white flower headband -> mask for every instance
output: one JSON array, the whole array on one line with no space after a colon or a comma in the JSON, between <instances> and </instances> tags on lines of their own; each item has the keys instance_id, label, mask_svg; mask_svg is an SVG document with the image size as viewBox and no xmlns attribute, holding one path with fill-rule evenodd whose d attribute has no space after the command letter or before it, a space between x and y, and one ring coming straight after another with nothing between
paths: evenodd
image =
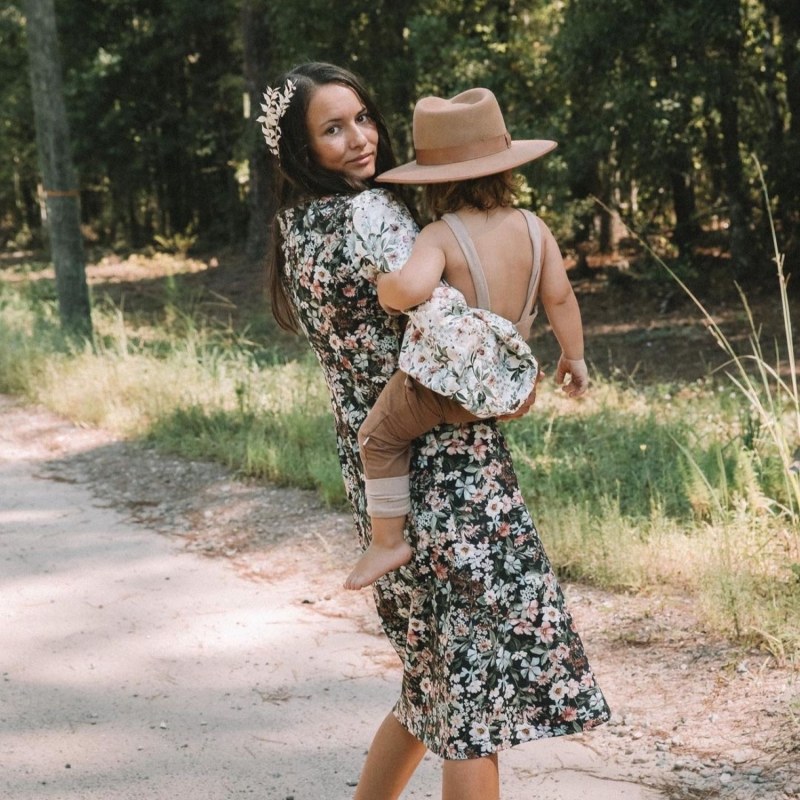
<instances>
[{"instance_id":1,"label":"white flower headband","mask_svg":"<svg viewBox=\"0 0 800 800\"><path fill-rule=\"evenodd\" d=\"M272 154L279 158L279 149L278 145L281 135L279 123L288 106L296 87L296 83L290 79L287 79L283 89L267 87L263 95L266 102L260 104L264 114L255 120L261 123L262 132L265 138L267 147Z\"/></svg>"}]
</instances>

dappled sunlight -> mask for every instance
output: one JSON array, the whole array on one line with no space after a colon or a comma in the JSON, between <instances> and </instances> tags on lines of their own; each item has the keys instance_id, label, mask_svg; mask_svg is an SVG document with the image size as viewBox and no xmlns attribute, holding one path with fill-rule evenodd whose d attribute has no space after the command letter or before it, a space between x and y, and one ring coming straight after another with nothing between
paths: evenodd
<instances>
[{"instance_id":1,"label":"dappled sunlight","mask_svg":"<svg viewBox=\"0 0 800 800\"><path fill-rule=\"evenodd\" d=\"M334 541L338 517L315 522L316 507L307 496L274 488L275 496L260 493L262 523L278 530L240 555L216 550L217 560L187 552L192 537L167 525L157 529L178 535L158 535L145 524L133 524L115 508L139 514L142 502L156 524L181 504L181 490L190 492L208 542L239 528L237 520L221 512L238 503L236 481L217 468L182 474L179 462L130 445L99 438L97 432L52 424L53 417L6 403L7 431L23 430L23 419L43 418L24 429L23 439L0 435L0 509L5 515L0 534L0 675L3 689L0 790L19 800L172 800L176 797L218 798L236 796L350 799L373 731L397 698L401 679L398 659L378 627L370 594L346 592L340 587L342 550L333 560L318 540L311 549L308 537L321 530ZM654 757L620 767L620 728L607 727L587 735L532 744L501 756L505 797L524 798L534 784L541 795L579 800L587 794L641 800L662 796L645 788L668 774ZM614 549L620 569L610 578L630 587L660 582L677 563L704 565L691 537L672 538L673 530L654 517L649 532L631 523L620 540L616 513L601 528L593 518L579 519L572 508L570 516L588 555ZM618 632L616 603L602 594L602 615L590 588L566 589L582 633L586 628L598 654L607 636L595 626L611 625L609 635L636 637L636 630ZM404 796L412 800L439 795L440 763L427 756ZM618 697L629 697L628 664L619 671ZM68 428L81 446L79 458L65 452ZM242 580L244 563L260 566L257 579ZM597 655L597 663L613 693L606 655ZM547 552L558 555L549 524L544 525ZM342 535L352 536L352 519L342 517ZM37 444L37 429L47 435Z\"/></svg>"},{"instance_id":2,"label":"dappled sunlight","mask_svg":"<svg viewBox=\"0 0 800 800\"><path fill-rule=\"evenodd\" d=\"M199 595L195 579L196 561L187 554L182 572L175 572L176 563L161 555L151 559L134 558L143 542L127 539L120 548L111 541L103 541L100 547L90 542L51 551L41 574L20 574L4 584L4 615L14 625L24 625L29 633L24 644L7 642L13 663L24 664L26 677L47 682L57 679L65 686L99 685L135 682L148 671L161 675L164 682L170 684L171 666L185 659L221 658L233 671L240 658L256 642L267 650L282 643L280 628L291 616L287 609L251 608L230 608L225 586L203 586ZM173 602L176 591L182 600L178 603Z\"/></svg>"},{"instance_id":3,"label":"dappled sunlight","mask_svg":"<svg viewBox=\"0 0 800 800\"><path fill-rule=\"evenodd\" d=\"M104 256L96 262L87 264L85 270L88 285L117 284L129 282L150 281L168 276L197 273L218 267L219 263L215 257L206 261L164 253L157 253L150 255L135 253L126 257L111 254ZM0 259L0 282L17 283L55 280L55 272L52 264L32 263L32 255L19 252Z\"/></svg>"},{"instance_id":4,"label":"dappled sunlight","mask_svg":"<svg viewBox=\"0 0 800 800\"><path fill-rule=\"evenodd\" d=\"M375 724L390 708L399 687L399 672L387 641L357 629L344 615L325 617L322 626L319 610L305 604L307 583L289 576L278 583L244 581L224 563L183 552L179 541L129 523L80 484L33 479L30 472L38 462L32 458L2 467L0 550L0 671L3 681L3 724L0 741L4 770L0 785L17 800L106 800L110 797L155 798L226 796L232 789L265 797L277 796L271 789L289 782L301 796L313 797L323 781L332 786L330 797L348 797ZM313 733L339 729L347 714L348 740Z\"/></svg>"},{"instance_id":5,"label":"dappled sunlight","mask_svg":"<svg viewBox=\"0 0 800 800\"><path fill-rule=\"evenodd\" d=\"M0 525L6 525L22 523L26 524L33 523L45 524L58 517L60 511L57 509L46 511L31 509L26 510L6 511L0 511Z\"/></svg>"},{"instance_id":6,"label":"dappled sunlight","mask_svg":"<svg viewBox=\"0 0 800 800\"><path fill-rule=\"evenodd\" d=\"M235 786L239 792L267 798L286 796L275 792L277 785L292 785L298 796L344 799L352 790L373 726L386 713L391 687L378 677L347 682L306 681L274 686L269 682L241 688L230 682L230 675L222 671L211 683L187 684L187 673L177 675L185 684L166 687L163 692L139 693L135 684L111 695L100 690L81 692L39 684L21 687L34 702L25 715L31 724L7 727L0 735L5 780L16 800L40 800L51 796L64 800L106 800L110 797L131 798L227 797ZM319 733L340 730L346 724L347 738ZM253 666L242 665L241 669L254 678ZM318 794L320 787L327 786L327 794ZM294 654L288 652L284 658L291 662ZM296 670L307 676L307 667Z\"/></svg>"},{"instance_id":7,"label":"dappled sunlight","mask_svg":"<svg viewBox=\"0 0 800 800\"><path fill-rule=\"evenodd\" d=\"M4 526L0 541L4 550L3 615L10 624L0 636L0 649L12 665L24 665L26 678L75 686L134 682L149 671L162 675L165 683L170 683L171 666L184 660L222 658L233 674L241 657L255 645L268 650L287 642L281 627L296 615L289 607L255 605L243 608L230 604L230 583L197 583L206 565L187 553L178 560L166 557L177 547L172 543L147 552L152 533L127 526L111 511L97 507L96 500L82 493L84 502L76 505L57 504L48 512L19 508L9 513L17 520ZM24 643L14 642L14 633L21 625L30 632ZM52 499L60 493L48 492ZM31 516L41 518L32 524Z\"/></svg>"}]
</instances>

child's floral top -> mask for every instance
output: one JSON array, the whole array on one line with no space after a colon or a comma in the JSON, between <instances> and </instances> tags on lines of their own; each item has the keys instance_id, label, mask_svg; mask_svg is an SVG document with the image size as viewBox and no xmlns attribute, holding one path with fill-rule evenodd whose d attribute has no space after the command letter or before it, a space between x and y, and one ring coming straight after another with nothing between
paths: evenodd
<instances>
[{"instance_id":1,"label":"child's floral top","mask_svg":"<svg viewBox=\"0 0 800 800\"><path fill-rule=\"evenodd\" d=\"M520 491L504 438L492 421L457 427L441 426L415 443L412 465L412 508L406 533L415 555L410 565L380 580L374 592L382 625L404 664L402 691L394 710L399 721L437 755L450 760L477 757L533 739L577 732L609 719L609 710L594 677ZM385 190L370 190L354 196L332 196L281 213L280 222L291 295L302 325L322 367L330 390L344 480L362 546L369 536L356 431L396 366L402 332L400 318L387 316L379 306L375 289L375 271L399 269L407 258L417 230L407 210Z\"/></svg>"},{"instance_id":2,"label":"child's floral top","mask_svg":"<svg viewBox=\"0 0 800 800\"><path fill-rule=\"evenodd\" d=\"M478 417L488 418L516 412L533 391L538 373L538 363L512 322L486 309L469 307L463 294L451 286L443 284L435 288L431 298L408 311L409 324L401 346L399 367L424 386L439 394L452 399Z\"/></svg>"}]
</instances>

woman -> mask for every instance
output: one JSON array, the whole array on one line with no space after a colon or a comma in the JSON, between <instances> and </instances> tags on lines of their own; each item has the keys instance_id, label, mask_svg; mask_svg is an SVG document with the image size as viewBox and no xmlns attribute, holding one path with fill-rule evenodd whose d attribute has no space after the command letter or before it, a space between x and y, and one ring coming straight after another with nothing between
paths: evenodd
<instances>
[{"instance_id":1,"label":"woman","mask_svg":"<svg viewBox=\"0 0 800 800\"><path fill-rule=\"evenodd\" d=\"M414 444L410 505L406 535L415 555L409 565L380 579L373 588L382 625L404 664L401 697L375 734L355 795L355 800L387 800L398 797L427 749L443 758L443 800L491 800L499 797L498 751L525 741L584 730L608 719L608 708L592 674L553 573L522 498L507 448L494 422L439 427ZM373 188L374 176L394 165L387 130L369 94L351 73L328 64L310 63L290 71L266 93L262 129L271 152L278 158L281 176L270 283L275 319L289 329L302 329L317 356L330 390L343 475L362 548L370 541L356 431L396 368L402 330L399 318L386 316L376 299L376 275L403 266L418 230L408 210L390 190Z\"/></svg>"}]
</instances>

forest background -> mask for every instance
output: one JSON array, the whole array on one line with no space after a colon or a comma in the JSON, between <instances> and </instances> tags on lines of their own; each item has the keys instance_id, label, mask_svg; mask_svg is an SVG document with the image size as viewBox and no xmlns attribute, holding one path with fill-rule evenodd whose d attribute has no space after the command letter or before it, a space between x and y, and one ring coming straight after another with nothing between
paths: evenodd
<instances>
[{"instance_id":1,"label":"forest background","mask_svg":"<svg viewBox=\"0 0 800 800\"><path fill-rule=\"evenodd\" d=\"M49 207L38 164L25 15L46 0L29 0L0 8L0 391L25 395L87 424L101 425L195 458L216 458L248 476L316 488L330 504L344 503L325 389L302 344L277 330L265 308L261 279L271 206L269 161L258 124L262 91L281 71L305 59L331 60L361 74L386 115L399 159L411 158L410 125L414 101L424 94L450 95L479 84L495 90L514 138L555 138L560 148L523 170L526 203L544 216L563 246L586 319L594 379L593 395L578 407L549 392L507 433L526 498L534 508L559 573L619 589L691 592L709 628L763 647L784 663L800 654L800 407L792 316L798 300L787 277L800 251L800 10L795 0L524 0L328 1L55 0L60 66L92 296L92 331L85 344L62 338L43 211ZM536 353L552 361L552 343L537 339Z\"/></svg>"},{"instance_id":2,"label":"forest background","mask_svg":"<svg viewBox=\"0 0 800 800\"><path fill-rule=\"evenodd\" d=\"M306 59L328 60L355 70L374 91L394 133L399 158L410 156L410 122L414 101L425 94L449 95L478 84L497 92L513 137L552 138L561 143L555 154L528 169L533 204L558 222L559 241L612 250L622 230L591 198L597 197L670 254L679 254L686 270L709 231L724 232L713 241L731 254L737 277L760 277L770 269L764 205L751 156L756 155L763 166L784 251L796 253L800 213L800 11L793 0L477 0L373 1L222 0L215 2L136 0L57 0L56 7L66 100L86 238L103 246L141 248L160 236L191 235L202 246L247 242L251 255L263 248L269 163L255 120L263 89L280 71ZM25 18L18 2L0 10L0 235L3 243L41 243L40 185L25 44Z\"/></svg>"}]
</instances>

